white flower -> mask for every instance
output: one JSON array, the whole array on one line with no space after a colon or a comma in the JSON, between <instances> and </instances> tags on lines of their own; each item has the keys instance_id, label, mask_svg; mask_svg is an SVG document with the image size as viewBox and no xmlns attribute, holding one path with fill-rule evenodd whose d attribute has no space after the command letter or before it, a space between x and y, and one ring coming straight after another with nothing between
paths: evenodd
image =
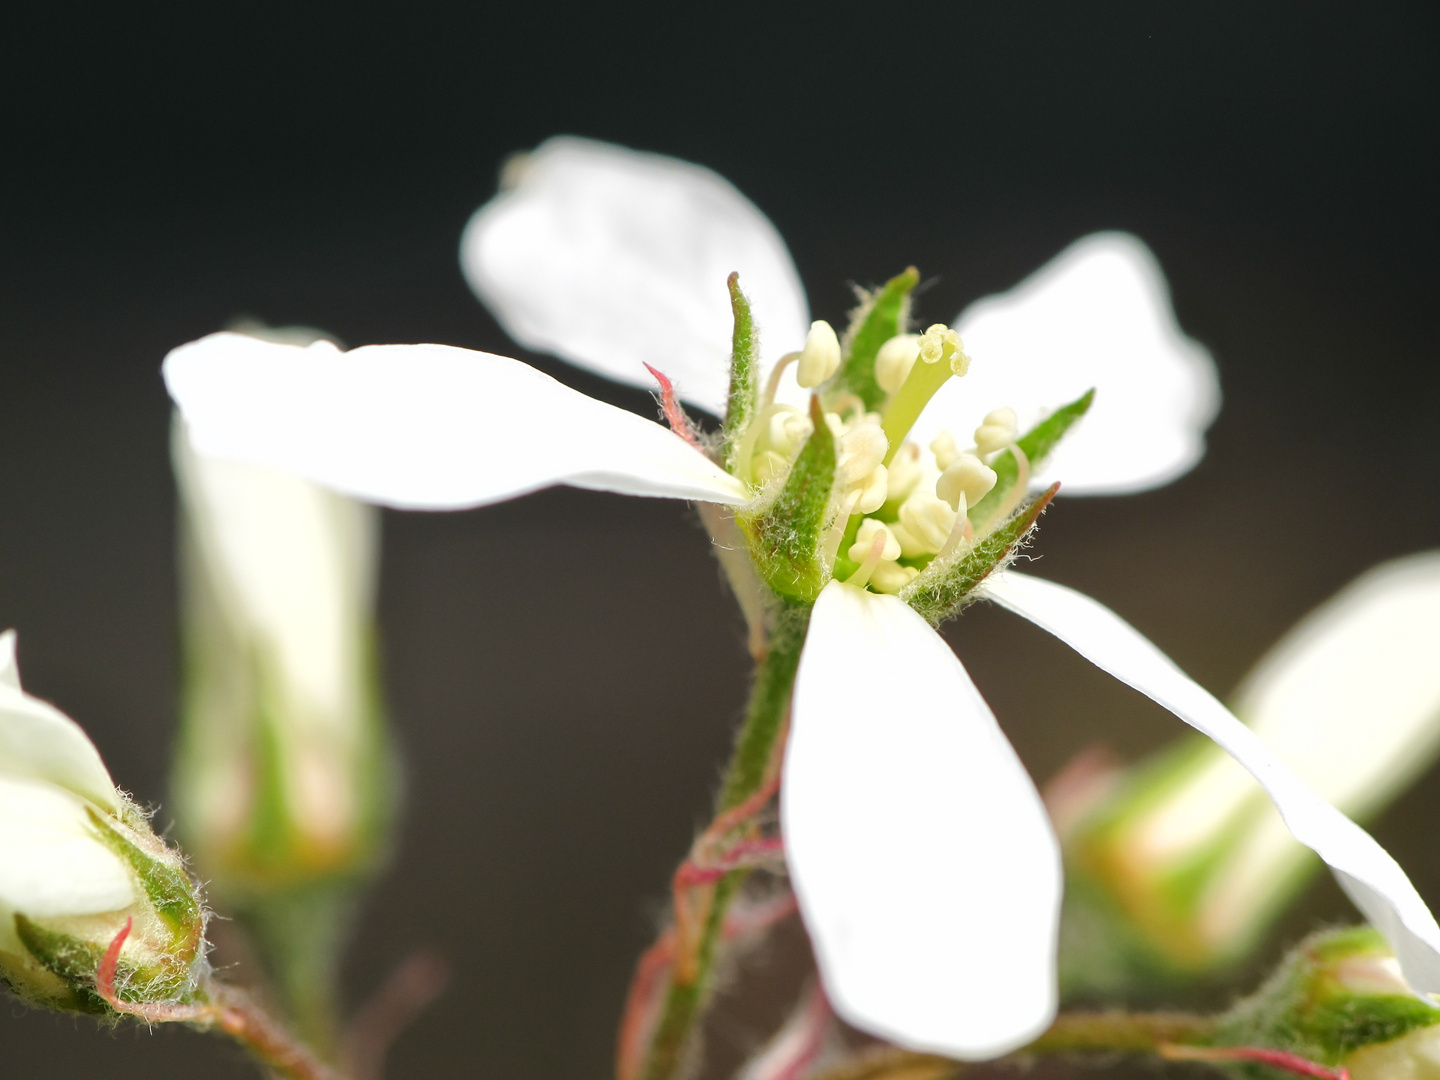
<instances>
[{"instance_id":1,"label":"white flower","mask_svg":"<svg viewBox=\"0 0 1440 1080\"><path fill-rule=\"evenodd\" d=\"M1345 813L1364 819L1391 801L1440 755L1440 563L1440 552L1426 552L1387 562L1369 570L1297 624L1250 672L1236 695L1235 711L1271 750L1319 794ZM1145 941L1168 965L1195 970L1226 964L1243 955L1311 870L1313 862L1240 768L1212 748L1186 745L1090 811L1096 830L1081 822L1070 840L1080 872L1107 891L1122 909L1142 913ZM1188 885L1181 891L1168 885L1183 875Z\"/></svg>"},{"instance_id":2,"label":"white flower","mask_svg":"<svg viewBox=\"0 0 1440 1080\"><path fill-rule=\"evenodd\" d=\"M990 1057L1022 1044L1047 1025L1055 1008L1054 938L1062 885L1058 847L1033 786L959 662L932 628L901 599L831 580L816 598L795 687L781 799L787 860L830 1001L847 1021L908 1046L969 1058ZM658 426L580 396L516 361L437 346L285 349L218 335L178 349L166 361L166 379L202 451L293 469L327 486L394 505L437 508L476 505L557 483L741 505L756 496L694 446ZM723 415L729 322L723 278L736 269L751 294L768 358L800 347L810 325L804 297L783 246L764 217L724 180L694 165L568 138L547 143L512 171L518 183L472 218L461 253L469 278L520 342L640 385L643 360L672 376L685 399ZM976 375L996 355L986 393L933 420L933 427L979 428L999 405L1013 406L1025 421L1097 385L1097 407L1055 460L1067 483L1092 494L1166 482L1196 462L1217 395L1207 355L1177 331L1154 260L1134 238L1106 235L1081 241L1010 295L978 303L959 320ZM1440 991L1440 929L1397 865L1364 833L1309 791L1235 718L1111 611L1063 587L1007 571L987 582L983 594L1040 625L1218 741L1258 778L1300 838L1326 858L1362 909L1390 938L1417 992ZM938 386L967 362L956 340L927 366L923 346L912 375ZM861 412L825 418L839 436L880 422ZM893 541L872 528L872 573Z\"/></svg>"},{"instance_id":3,"label":"white flower","mask_svg":"<svg viewBox=\"0 0 1440 1080\"><path fill-rule=\"evenodd\" d=\"M178 863L150 833L139 814L117 790L94 746L73 719L22 690L15 658L15 633L0 634L0 978L31 1001L70 1008L83 1006L74 994L84 989L57 971L53 955L46 954L45 943L75 938L101 951L130 918L138 930L121 955L128 967L140 963L169 990L185 978L198 953L201 914L197 901L183 927L171 919L167 926L146 901L144 883L137 873L166 875L166 885L186 881Z\"/></svg>"}]
</instances>

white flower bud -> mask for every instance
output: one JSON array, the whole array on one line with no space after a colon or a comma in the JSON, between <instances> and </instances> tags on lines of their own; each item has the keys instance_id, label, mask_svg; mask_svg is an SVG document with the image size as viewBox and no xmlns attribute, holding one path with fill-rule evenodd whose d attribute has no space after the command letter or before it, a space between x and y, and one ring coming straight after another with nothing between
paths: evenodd
<instances>
[{"instance_id":1,"label":"white flower bud","mask_svg":"<svg viewBox=\"0 0 1440 1080\"><path fill-rule=\"evenodd\" d=\"M927 364L948 363L954 376L963 376L967 373L970 362L958 333L943 324L931 324L918 340L918 358Z\"/></svg>"},{"instance_id":2,"label":"white flower bud","mask_svg":"<svg viewBox=\"0 0 1440 1080\"><path fill-rule=\"evenodd\" d=\"M956 510L943 500L924 492L915 492L901 505L899 513L900 522L915 541L924 546L925 552L931 554L939 552L949 537L957 516Z\"/></svg>"},{"instance_id":3,"label":"white flower bud","mask_svg":"<svg viewBox=\"0 0 1440 1080\"><path fill-rule=\"evenodd\" d=\"M853 487L871 474L883 461L888 448L888 441L881 426L866 419L841 435L837 465L838 478L844 487Z\"/></svg>"},{"instance_id":4,"label":"white flower bud","mask_svg":"<svg viewBox=\"0 0 1440 1080\"><path fill-rule=\"evenodd\" d=\"M958 510L960 495L964 496L968 507L973 507L991 491L997 482L997 473L973 454L960 454L935 483L936 495L953 509Z\"/></svg>"},{"instance_id":5,"label":"white flower bud","mask_svg":"<svg viewBox=\"0 0 1440 1080\"><path fill-rule=\"evenodd\" d=\"M895 562L882 562L873 570L868 583L870 588L876 592L893 594L898 592L919 574L915 567L902 566Z\"/></svg>"},{"instance_id":6,"label":"white flower bud","mask_svg":"<svg viewBox=\"0 0 1440 1080\"><path fill-rule=\"evenodd\" d=\"M869 555L876 536L880 534L884 534L884 545L880 557L882 562L892 562L900 557L901 551L900 546L884 523L872 518L865 518L858 529L856 540L849 549L848 556L853 562L863 562Z\"/></svg>"},{"instance_id":7,"label":"white flower bud","mask_svg":"<svg viewBox=\"0 0 1440 1080\"><path fill-rule=\"evenodd\" d=\"M116 790L93 745L72 719L22 691L14 661L14 633L0 634L0 979L28 1001L56 1008L94 1011L98 1004L93 991L98 959L130 920L133 929L119 958L129 997L144 1002L173 1001L193 990L195 972L203 964L202 935L204 913L197 893L178 856L153 835L143 814Z\"/></svg>"},{"instance_id":8,"label":"white flower bud","mask_svg":"<svg viewBox=\"0 0 1440 1080\"><path fill-rule=\"evenodd\" d=\"M930 449L936 460L936 464L942 471L946 469L958 459L962 452L959 448L952 433L947 430L943 430L931 442Z\"/></svg>"},{"instance_id":9,"label":"white flower bud","mask_svg":"<svg viewBox=\"0 0 1440 1080\"><path fill-rule=\"evenodd\" d=\"M920 448L912 443L903 443L888 467L887 487L887 500L898 502L902 501L912 492L922 476L923 470Z\"/></svg>"},{"instance_id":10,"label":"white flower bud","mask_svg":"<svg viewBox=\"0 0 1440 1080\"><path fill-rule=\"evenodd\" d=\"M994 410L987 414L981 426L975 430L974 437L978 453L982 455L988 455L1004 448L1014 442L1018 435L1018 420L1014 409L1005 407Z\"/></svg>"},{"instance_id":11,"label":"white flower bud","mask_svg":"<svg viewBox=\"0 0 1440 1080\"><path fill-rule=\"evenodd\" d=\"M828 322L818 319L812 323L797 364L797 381L802 388L813 388L828 380L839 368L841 361L841 349L835 332Z\"/></svg>"},{"instance_id":12,"label":"white flower bud","mask_svg":"<svg viewBox=\"0 0 1440 1080\"><path fill-rule=\"evenodd\" d=\"M888 339L880 348L876 356L874 374L877 383L887 394L894 394L904 383L920 354L920 335L902 334Z\"/></svg>"},{"instance_id":13,"label":"white flower bud","mask_svg":"<svg viewBox=\"0 0 1440 1080\"><path fill-rule=\"evenodd\" d=\"M861 493L853 512L864 514L872 513L880 508L886 501L888 488L887 479L888 471L884 465L879 465L857 487Z\"/></svg>"}]
</instances>

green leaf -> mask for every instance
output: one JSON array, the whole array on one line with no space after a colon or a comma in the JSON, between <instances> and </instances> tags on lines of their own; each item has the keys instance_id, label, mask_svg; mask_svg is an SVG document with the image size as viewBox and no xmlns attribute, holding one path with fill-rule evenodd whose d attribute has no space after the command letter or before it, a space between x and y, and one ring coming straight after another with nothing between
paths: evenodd
<instances>
[{"instance_id":1,"label":"green leaf","mask_svg":"<svg viewBox=\"0 0 1440 1080\"><path fill-rule=\"evenodd\" d=\"M1027 458L1033 471L1040 466L1075 422L1085 415L1093 401L1095 392L1093 388L1074 401L1061 407L1018 439L1016 443ZM997 481L993 489L969 511L969 518L978 529L986 525L1014 486L1017 478L1018 466L1013 454L1007 449L991 462L991 468L997 473Z\"/></svg>"},{"instance_id":2,"label":"green leaf","mask_svg":"<svg viewBox=\"0 0 1440 1080\"><path fill-rule=\"evenodd\" d=\"M752 554L764 579L779 595L807 601L815 599L826 580L820 553L836 466L836 442L826 422L817 397L812 396L810 410L813 431L798 455L781 490L771 505L758 515L739 521L749 540Z\"/></svg>"},{"instance_id":3,"label":"green leaf","mask_svg":"<svg viewBox=\"0 0 1440 1080\"><path fill-rule=\"evenodd\" d=\"M969 601L974 590L984 579L1009 558L1058 491L1059 483L1043 492L1029 498L1011 518L982 539L963 557L948 566L930 566L902 591L901 597L930 622L937 625L960 611Z\"/></svg>"},{"instance_id":4,"label":"green leaf","mask_svg":"<svg viewBox=\"0 0 1440 1080\"><path fill-rule=\"evenodd\" d=\"M748 299L740 289L738 273L732 273L727 281L734 320L732 340L731 374L725 426L725 465L733 474L736 456L743 435L753 419L756 410L759 357L759 338Z\"/></svg>"},{"instance_id":5,"label":"green leaf","mask_svg":"<svg viewBox=\"0 0 1440 1080\"><path fill-rule=\"evenodd\" d=\"M920 274L916 268L909 267L866 298L852 314L844 345L845 355L837 381L837 393L849 392L858 396L870 411L878 410L885 400L886 394L875 381L874 366L879 349L889 339L904 332L908 322L910 294L918 283Z\"/></svg>"}]
</instances>

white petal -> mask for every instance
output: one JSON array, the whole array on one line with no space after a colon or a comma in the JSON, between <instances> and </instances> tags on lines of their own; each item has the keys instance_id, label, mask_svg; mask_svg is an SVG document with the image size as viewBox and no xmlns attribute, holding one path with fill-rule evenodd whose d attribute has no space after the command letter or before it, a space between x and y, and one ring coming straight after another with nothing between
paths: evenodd
<instances>
[{"instance_id":1,"label":"white petal","mask_svg":"<svg viewBox=\"0 0 1440 1080\"><path fill-rule=\"evenodd\" d=\"M53 783L112 811L119 810L119 799L113 782L97 750L78 724L54 707L24 692L20 687L14 656L14 635L12 630L0 638L0 778L28 778Z\"/></svg>"},{"instance_id":2,"label":"white petal","mask_svg":"<svg viewBox=\"0 0 1440 1080\"><path fill-rule=\"evenodd\" d=\"M1429 552L1385 563L1367 572L1295 626L1249 675L1236 698L1236 710L1275 752L1325 798L1350 813L1362 817L1409 785L1440 751L1440 552Z\"/></svg>"},{"instance_id":3,"label":"white petal","mask_svg":"<svg viewBox=\"0 0 1440 1080\"><path fill-rule=\"evenodd\" d=\"M97 837L86 813L84 803L73 795L43 783L0 776L0 950L13 939L13 914L18 912L34 918L94 914L125 908L136 899L132 875L120 858Z\"/></svg>"},{"instance_id":4,"label":"white petal","mask_svg":"<svg viewBox=\"0 0 1440 1080\"><path fill-rule=\"evenodd\" d=\"M13 629L0 633L0 684L19 690L20 685L16 655L16 635Z\"/></svg>"},{"instance_id":5,"label":"white petal","mask_svg":"<svg viewBox=\"0 0 1440 1080\"><path fill-rule=\"evenodd\" d=\"M1310 789L1263 741L1136 630L1098 602L1064 586L1007 571L989 578L981 589L986 596L1055 635L1099 667L1146 695L1215 741L1251 773L1269 795L1295 838L1313 850L1330 866L1343 889L1371 923L1385 935L1401 963L1407 982L1419 995L1440 993L1440 927L1398 864L1364 831Z\"/></svg>"},{"instance_id":6,"label":"white petal","mask_svg":"<svg viewBox=\"0 0 1440 1080\"><path fill-rule=\"evenodd\" d=\"M1055 949L1061 882L1059 850L1035 788L966 672L942 639L902 601L831 582L815 604L797 678L781 796L787 862L827 991L838 1013L854 1025L908 1047L974 1060L995 1056L1026 1043L1048 1025L1056 1006Z\"/></svg>"},{"instance_id":7,"label":"white petal","mask_svg":"<svg viewBox=\"0 0 1440 1080\"><path fill-rule=\"evenodd\" d=\"M303 348L222 332L173 350L163 365L167 384L189 427L197 451L289 471L348 495L401 508L452 509L487 504L559 483L601 490L737 504L749 499L744 486L687 443L658 424L580 394L527 365L508 358L441 345L380 345L342 353L326 341Z\"/></svg>"},{"instance_id":8,"label":"white petal","mask_svg":"<svg viewBox=\"0 0 1440 1080\"><path fill-rule=\"evenodd\" d=\"M809 323L806 295L785 245L770 221L728 181L710 170L676 159L585 139L562 137L551 139L506 169L513 184L474 214L461 240L461 264L471 285L513 339L529 349L551 353L606 377L647 388L655 385L643 362L669 375L682 399L723 417L727 395L732 322L726 280L736 270L760 326L763 355L769 362L803 346Z\"/></svg>"},{"instance_id":9,"label":"white petal","mask_svg":"<svg viewBox=\"0 0 1440 1080\"><path fill-rule=\"evenodd\" d=\"M963 447L988 411L1005 405L1018 411L1022 431L1093 386L1097 394L1089 414L1069 433L1034 480L1042 487L1061 480L1065 494L1118 494L1155 488L1174 480L1196 465L1204 453L1204 433L1216 414L1220 398L1216 370L1207 349L1183 334L1174 316L1163 272L1150 250L1135 237L1121 233L1101 233L1082 238L1009 292L981 299L965 310L955 324L973 361L968 376L947 383L917 423L915 440L925 446L940 429L950 429Z\"/></svg>"}]
</instances>

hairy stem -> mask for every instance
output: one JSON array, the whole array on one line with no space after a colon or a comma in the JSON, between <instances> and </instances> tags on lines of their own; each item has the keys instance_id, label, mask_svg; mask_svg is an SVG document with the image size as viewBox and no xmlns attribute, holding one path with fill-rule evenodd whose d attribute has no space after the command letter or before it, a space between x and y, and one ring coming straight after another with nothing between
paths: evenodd
<instances>
[{"instance_id":1,"label":"hairy stem","mask_svg":"<svg viewBox=\"0 0 1440 1080\"><path fill-rule=\"evenodd\" d=\"M673 1080L681 1074L710 990L716 950L729 907L737 897L749 870L738 868L713 883L694 887L676 900L698 916L691 922L697 929L678 942L669 982L649 1043L642 1080ZM770 781L788 715L791 693L809 618L810 606L796 603L781 609L764 659L759 663L747 710L718 798L717 815L724 815L756 795Z\"/></svg>"}]
</instances>

